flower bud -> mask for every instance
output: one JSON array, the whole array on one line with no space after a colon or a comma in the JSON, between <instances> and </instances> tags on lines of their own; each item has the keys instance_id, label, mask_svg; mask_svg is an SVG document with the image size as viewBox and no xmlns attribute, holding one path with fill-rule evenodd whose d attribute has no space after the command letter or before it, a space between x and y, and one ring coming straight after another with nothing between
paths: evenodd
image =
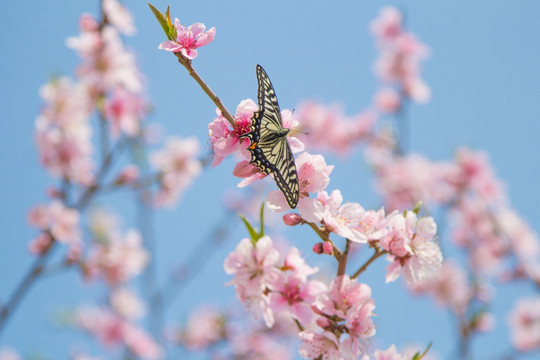
<instances>
[{"instance_id":1,"label":"flower bud","mask_svg":"<svg viewBox=\"0 0 540 360\"><path fill-rule=\"evenodd\" d=\"M321 317L317 318L316 322L318 326L324 329L326 329L332 326L332 323L328 318L324 317Z\"/></svg>"},{"instance_id":2,"label":"flower bud","mask_svg":"<svg viewBox=\"0 0 540 360\"><path fill-rule=\"evenodd\" d=\"M323 243L316 243L313 247L313 252L315 252L317 254L322 254L323 252Z\"/></svg>"},{"instance_id":3,"label":"flower bud","mask_svg":"<svg viewBox=\"0 0 540 360\"><path fill-rule=\"evenodd\" d=\"M322 245L323 252L326 254L331 255L333 252L333 248L332 244L329 241L325 241Z\"/></svg>"},{"instance_id":4,"label":"flower bud","mask_svg":"<svg viewBox=\"0 0 540 360\"><path fill-rule=\"evenodd\" d=\"M283 220L286 225L290 226L294 226L299 224L303 221L302 220L301 216L296 213L288 213L283 216Z\"/></svg>"}]
</instances>

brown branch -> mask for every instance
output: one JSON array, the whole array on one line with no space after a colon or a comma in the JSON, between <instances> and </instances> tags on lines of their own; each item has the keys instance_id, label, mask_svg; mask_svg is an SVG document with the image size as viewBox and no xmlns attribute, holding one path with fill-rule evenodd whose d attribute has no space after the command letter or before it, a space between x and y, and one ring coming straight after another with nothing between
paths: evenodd
<instances>
[{"instance_id":1,"label":"brown branch","mask_svg":"<svg viewBox=\"0 0 540 360\"><path fill-rule=\"evenodd\" d=\"M18 285L13 294L5 305L0 309L0 333L1 333L10 316L15 310L30 287L43 271L45 264L52 252L52 250L55 246L56 242L53 241L44 251L39 257L35 259L31 267L22 280Z\"/></svg>"},{"instance_id":2,"label":"brown branch","mask_svg":"<svg viewBox=\"0 0 540 360\"><path fill-rule=\"evenodd\" d=\"M351 241L348 239L346 239L346 243L344 252L343 252L338 260L338 265L337 276L341 276L345 274L346 267Z\"/></svg>"},{"instance_id":3,"label":"brown branch","mask_svg":"<svg viewBox=\"0 0 540 360\"><path fill-rule=\"evenodd\" d=\"M388 253L386 250L382 250L376 246L374 254L351 276L351 279L357 278L360 274L366 270L368 266L378 258Z\"/></svg>"},{"instance_id":4,"label":"brown branch","mask_svg":"<svg viewBox=\"0 0 540 360\"><path fill-rule=\"evenodd\" d=\"M234 118L224 105L220 99L210 88L204 81L196 71L193 67L191 60L186 58L180 53L174 53L177 57L179 62L187 69L189 73L195 80L214 103L220 110L222 114L227 120L234 129L235 126L235 120Z\"/></svg>"}]
</instances>

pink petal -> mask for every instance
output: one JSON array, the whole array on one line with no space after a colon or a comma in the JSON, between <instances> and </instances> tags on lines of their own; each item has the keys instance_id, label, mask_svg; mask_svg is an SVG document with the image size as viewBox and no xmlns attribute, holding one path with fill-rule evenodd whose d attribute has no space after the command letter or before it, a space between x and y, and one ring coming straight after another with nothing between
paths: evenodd
<instances>
[{"instance_id":1,"label":"pink petal","mask_svg":"<svg viewBox=\"0 0 540 360\"><path fill-rule=\"evenodd\" d=\"M188 49L182 48L181 51L182 55L183 55L187 58L191 60L195 59L197 57L198 53L199 52L195 49Z\"/></svg>"},{"instance_id":2,"label":"pink petal","mask_svg":"<svg viewBox=\"0 0 540 360\"><path fill-rule=\"evenodd\" d=\"M182 48L182 46L176 42L172 41L163 41L158 47L158 49L162 49L168 51L177 52L181 50Z\"/></svg>"},{"instance_id":3,"label":"pink petal","mask_svg":"<svg viewBox=\"0 0 540 360\"><path fill-rule=\"evenodd\" d=\"M288 138L289 144L293 153L295 153L303 151L305 148L304 144L296 137L292 136Z\"/></svg>"},{"instance_id":4,"label":"pink petal","mask_svg":"<svg viewBox=\"0 0 540 360\"><path fill-rule=\"evenodd\" d=\"M174 23L174 25L178 33L183 32L187 29L180 23L180 22L178 18L175 18Z\"/></svg>"},{"instance_id":5,"label":"pink petal","mask_svg":"<svg viewBox=\"0 0 540 360\"><path fill-rule=\"evenodd\" d=\"M266 175L263 173L257 173L241 181L237 186L237 187L241 188L247 186L252 183L265 177Z\"/></svg>"},{"instance_id":6,"label":"pink petal","mask_svg":"<svg viewBox=\"0 0 540 360\"><path fill-rule=\"evenodd\" d=\"M204 32L206 28L204 24L200 23L195 23L188 27L188 31L191 31L193 38L197 38L199 35L200 34Z\"/></svg>"},{"instance_id":7,"label":"pink petal","mask_svg":"<svg viewBox=\"0 0 540 360\"><path fill-rule=\"evenodd\" d=\"M322 220L324 212L323 211L323 207L322 203L318 200L313 198L301 198L298 204L298 209L303 219L307 220L305 221L316 223Z\"/></svg>"},{"instance_id":8,"label":"pink petal","mask_svg":"<svg viewBox=\"0 0 540 360\"><path fill-rule=\"evenodd\" d=\"M277 212L286 211L290 209L282 192L280 191L270 191L266 199L267 203L269 209Z\"/></svg>"},{"instance_id":9,"label":"pink petal","mask_svg":"<svg viewBox=\"0 0 540 360\"><path fill-rule=\"evenodd\" d=\"M198 48L199 47L200 47L208 44L214 40L215 36L215 28L213 27L199 37L196 42Z\"/></svg>"}]
</instances>

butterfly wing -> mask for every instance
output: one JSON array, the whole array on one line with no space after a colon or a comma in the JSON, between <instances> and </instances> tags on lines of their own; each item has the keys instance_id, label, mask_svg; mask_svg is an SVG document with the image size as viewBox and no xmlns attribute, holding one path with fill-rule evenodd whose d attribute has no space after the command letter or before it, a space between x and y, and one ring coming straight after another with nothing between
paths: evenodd
<instances>
[{"instance_id":1,"label":"butterfly wing","mask_svg":"<svg viewBox=\"0 0 540 360\"><path fill-rule=\"evenodd\" d=\"M284 129L281 118L281 113L275 92L271 82L263 68L257 64L258 94L259 110L254 113L250 127L250 132L244 136L249 138L251 146L247 149L251 152L251 159L250 163L254 163L264 174L272 174L277 185L284 195L290 208L295 208L298 202L299 196L299 185L297 173L293 155L287 140L288 129Z\"/></svg>"},{"instance_id":2,"label":"butterfly wing","mask_svg":"<svg viewBox=\"0 0 540 360\"><path fill-rule=\"evenodd\" d=\"M286 137L281 139L279 144L275 147L279 147L278 153L281 154L276 158L281 159L281 161L277 161L273 175L277 185L284 195L289 206L293 209L297 206L299 198L299 184L296 166L293 155L287 140Z\"/></svg>"}]
</instances>

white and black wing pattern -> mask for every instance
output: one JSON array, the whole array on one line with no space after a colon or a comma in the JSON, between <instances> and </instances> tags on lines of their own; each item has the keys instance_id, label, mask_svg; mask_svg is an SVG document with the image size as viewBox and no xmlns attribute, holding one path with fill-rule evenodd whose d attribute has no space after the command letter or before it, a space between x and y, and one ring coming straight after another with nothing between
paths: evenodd
<instances>
[{"instance_id":1,"label":"white and black wing pattern","mask_svg":"<svg viewBox=\"0 0 540 360\"><path fill-rule=\"evenodd\" d=\"M283 128L280 109L274 89L271 82L263 68L257 64L258 96L259 110L255 112L251 120L250 132L244 135L249 138L250 142L249 150L251 154L251 163L255 164L263 173L272 175L278 187L284 195L290 208L295 208L299 199L299 185L297 172L295 162L287 138L290 129Z\"/></svg>"}]
</instances>

